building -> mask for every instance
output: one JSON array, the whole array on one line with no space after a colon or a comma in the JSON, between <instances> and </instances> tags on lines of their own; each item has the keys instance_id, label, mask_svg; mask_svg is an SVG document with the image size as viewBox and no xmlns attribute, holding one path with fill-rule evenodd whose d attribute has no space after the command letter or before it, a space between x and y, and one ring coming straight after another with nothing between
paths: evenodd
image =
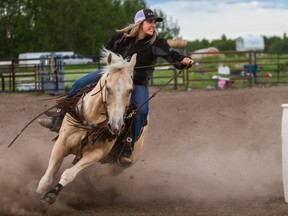
<instances>
[{"instance_id":1,"label":"building","mask_svg":"<svg viewBox=\"0 0 288 216\"><path fill-rule=\"evenodd\" d=\"M40 64L41 58L43 56L52 55L50 54L61 55L72 55L75 53L72 51L67 51L63 52L39 52L25 53L19 54L18 58L19 60L19 64L22 65L33 65Z\"/></svg>"},{"instance_id":2,"label":"building","mask_svg":"<svg viewBox=\"0 0 288 216\"><path fill-rule=\"evenodd\" d=\"M259 35L252 35L248 34L248 35L241 36L236 39L236 50L239 51L263 51L265 47L264 40L263 36Z\"/></svg>"}]
</instances>

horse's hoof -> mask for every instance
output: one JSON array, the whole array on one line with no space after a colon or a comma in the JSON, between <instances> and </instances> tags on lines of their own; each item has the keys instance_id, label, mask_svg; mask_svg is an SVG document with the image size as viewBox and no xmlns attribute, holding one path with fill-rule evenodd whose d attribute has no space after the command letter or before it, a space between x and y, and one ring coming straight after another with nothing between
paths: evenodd
<instances>
[{"instance_id":1,"label":"horse's hoof","mask_svg":"<svg viewBox=\"0 0 288 216\"><path fill-rule=\"evenodd\" d=\"M46 212L44 211L47 210L50 205L44 198L40 200L41 204L42 208L43 206L42 211Z\"/></svg>"},{"instance_id":2,"label":"horse's hoof","mask_svg":"<svg viewBox=\"0 0 288 216\"><path fill-rule=\"evenodd\" d=\"M42 204L38 206L36 210L41 214L47 214L48 212L48 210L49 204L48 204L44 202L43 201L41 198L40 203Z\"/></svg>"},{"instance_id":3,"label":"horse's hoof","mask_svg":"<svg viewBox=\"0 0 288 216\"><path fill-rule=\"evenodd\" d=\"M49 193L49 191L46 195L45 193L45 196L40 200L43 206L47 208L51 205L56 201L56 196L58 196L54 193Z\"/></svg>"}]
</instances>

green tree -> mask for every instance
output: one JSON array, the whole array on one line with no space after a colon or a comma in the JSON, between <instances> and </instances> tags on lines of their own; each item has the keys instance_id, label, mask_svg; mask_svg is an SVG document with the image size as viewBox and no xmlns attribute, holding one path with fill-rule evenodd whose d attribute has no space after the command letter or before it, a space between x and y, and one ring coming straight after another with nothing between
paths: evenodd
<instances>
[{"instance_id":1,"label":"green tree","mask_svg":"<svg viewBox=\"0 0 288 216\"><path fill-rule=\"evenodd\" d=\"M145 8L146 4L144 0L103 0L99 1L91 0L45 0L2 0L0 3L0 40L1 46L0 57L15 57L22 52L53 51L68 50L88 54L97 54L99 50L107 41L116 29L120 29L133 21L132 16L141 8Z\"/></svg>"},{"instance_id":2,"label":"green tree","mask_svg":"<svg viewBox=\"0 0 288 216\"><path fill-rule=\"evenodd\" d=\"M198 50L200 49L207 48L207 47L206 45L201 42L203 41L201 41L197 39L197 40L192 41L188 41L187 50L192 51Z\"/></svg>"},{"instance_id":3,"label":"green tree","mask_svg":"<svg viewBox=\"0 0 288 216\"><path fill-rule=\"evenodd\" d=\"M5 57L13 57L13 53L16 51L20 51L31 45L29 42L31 34L30 22L29 17L29 10L26 9L29 7L30 1L20 0L2 0L0 4L0 33L1 31L0 41L1 47L0 56Z\"/></svg>"},{"instance_id":4,"label":"green tree","mask_svg":"<svg viewBox=\"0 0 288 216\"><path fill-rule=\"evenodd\" d=\"M215 47L220 51L231 51L235 50L235 40L225 38L223 41L223 36L221 39L217 40L212 40L210 44L210 46Z\"/></svg>"},{"instance_id":5,"label":"green tree","mask_svg":"<svg viewBox=\"0 0 288 216\"><path fill-rule=\"evenodd\" d=\"M271 52L275 51L276 47L278 47L277 43L278 44L280 44L282 40L281 37L276 36L268 37L264 36L265 50L266 51Z\"/></svg>"},{"instance_id":6,"label":"green tree","mask_svg":"<svg viewBox=\"0 0 288 216\"><path fill-rule=\"evenodd\" d=\"M222 41L226 41L227 39L226 35L224 33L221 37L221 38Z\"/></svg>"},{"instance_id":7,"label":"green tree","mask_svg":"<svg viewBox=\"0 0 288 216\"><path fill-rule=\"evenodd\" d=\"M280 40L275 42L270 45L269 50L271 52L283 52L288 53L288 39L286 38L287 39Z\"/></svg>"},{"instance_id":8,"label":"green tree","mask_svg":"<svg viewBox=\"0 0 288 216\"><path fill-rule=\"evenodd\" d=\"M123 19L123 23L124 25L120 27L123 27L134 22L134 17L135 13L141 9L146 8L146 2L143 0L124 0L123 4L123 8L121 16L121 19Z\"/></svg>"},{"instance_id":9,"label":"green tree","mask_svg":"<svg viewBox=\"0 0 288 216\"><path fill-rule=\"evenodd\" d=\"M158 23L157 25L157 29L159 33L159 37L166 39L171 39L180 37L179 36L180 28L176 20L175 22L171 17L169 19L168 17L161 9L157 9L153 11L156 13L158 17L159 16L163 18L163 22Z\"/></svg>"}]
</instances>

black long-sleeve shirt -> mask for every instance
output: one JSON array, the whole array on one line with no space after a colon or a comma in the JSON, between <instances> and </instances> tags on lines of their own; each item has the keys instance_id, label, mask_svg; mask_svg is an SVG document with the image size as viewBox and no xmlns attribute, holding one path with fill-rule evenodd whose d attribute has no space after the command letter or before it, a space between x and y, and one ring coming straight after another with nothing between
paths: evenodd
<instances>
[{"instance_id":1,"label":"black long-sleeve shirt","mask_svg":"<svg viewBox=\"0 0 288 216\"><path fill-rule=\"evenodd\" d=\"M147 85L149 81L152 76L154 69L153 65L155 65L158 57L162 57L170 63L177 63L181 62L184 57L186 57L177 52L172 49L164 39L156 38L155 42L151 46L148 42L151 36L147 36L141 40L137 41L135 37L127 37L124 39L122 39L123 33L117 32L111 39L106 46L107 49L119 54L124 58L131 58L134 53L137 53L137 58L135 68L134 76L133 80L135 85ZM185 66L180 64L175 65L175 67L180 70L185 68ZM136 68L143 66L152 66L147 68Z\"/></svg>"}]
</instances>

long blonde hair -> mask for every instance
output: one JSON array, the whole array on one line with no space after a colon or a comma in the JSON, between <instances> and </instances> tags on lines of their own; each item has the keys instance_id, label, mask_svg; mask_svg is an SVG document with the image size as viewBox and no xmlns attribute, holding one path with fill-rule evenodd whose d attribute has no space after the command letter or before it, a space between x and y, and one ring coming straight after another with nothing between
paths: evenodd
<instances>
[{"instance_id":1,"label":"long blonde hair","mask_svg":"<svg viewBox=\"0 0 288 216\"><path fill-rule=\"evenodd\" d=\"M125 38L132 37L136 37L139 33L141 25L144 22L142 21L143 22L133 23L135 24L130 24L126 27L122 28L124 29L116 30L118 32L122 32L123 34L122 40L123 38L125 41ZM148 40L148 42L151 46L154 43L157 37L158 33L156 29L155 30L150 40Z\"/></svg>"}]
</instances>

